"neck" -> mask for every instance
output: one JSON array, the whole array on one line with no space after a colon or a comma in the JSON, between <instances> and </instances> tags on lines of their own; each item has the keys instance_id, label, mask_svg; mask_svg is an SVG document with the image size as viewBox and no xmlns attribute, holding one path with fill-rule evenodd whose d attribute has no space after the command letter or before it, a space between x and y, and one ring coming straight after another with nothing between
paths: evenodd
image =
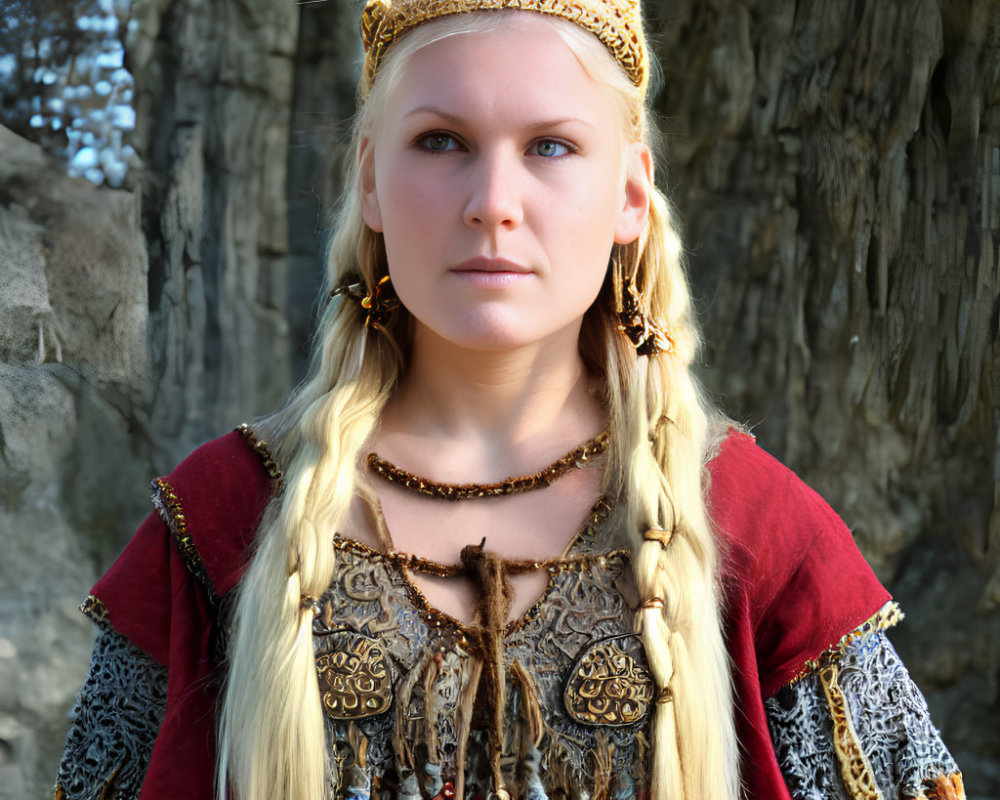
<instances>
[{"instance_id":1,"label":"neck","mask_svg":"<svg viewBox=\"0 0 1000 800\"><path fill-rule=\"evenodd\" d=\"M578 351L578 330L572 329L524 347L500 351L466 350L442 339L419 324L414 337L410 364L400 386L384 412L377 446L389 452L407 453L413 440L461 443L502 462L519 460L513 453L570 449L600 431L606 425L600 400L591 391L591 384Z\"/></svg>"}]
</instances>

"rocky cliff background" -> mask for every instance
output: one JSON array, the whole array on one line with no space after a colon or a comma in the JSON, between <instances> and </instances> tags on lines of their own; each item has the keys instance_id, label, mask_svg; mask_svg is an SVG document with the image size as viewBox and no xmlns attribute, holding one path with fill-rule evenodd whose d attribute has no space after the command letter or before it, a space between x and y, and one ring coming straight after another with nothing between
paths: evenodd
<instances>
[{"instance_id":1,"label":"rocky cliff background","mask_svg":"<svg viewBox=\"0 0 1000 800\"><path fill-rule=\"evenodd\" d=\"M1000 6L988 0L661 0L647 3L653 40L664 69L658 103L665 135L659 176L678 206L706 336L702 377L720 403L830 500L852 528L862 549L910 616L892 635L962 767L971 798L1000 798L1000 351ZM170 468L198 443L278 404L303 370L330 207L336 196L357 58L357 2L343 0L297 5L261 0L136 0L114 3L135 115L124 177L97 185L66 175L66 166L40 145L0 128L0 534L6 546L0 569L0 798L47 797L58 760L68 709L85 671L93 631L75 608L147 511L146 481ZM6 124L58 151L27 122L11 111ZM3 0L4 20L25 5Z\"/></svg>"}]
</instances>

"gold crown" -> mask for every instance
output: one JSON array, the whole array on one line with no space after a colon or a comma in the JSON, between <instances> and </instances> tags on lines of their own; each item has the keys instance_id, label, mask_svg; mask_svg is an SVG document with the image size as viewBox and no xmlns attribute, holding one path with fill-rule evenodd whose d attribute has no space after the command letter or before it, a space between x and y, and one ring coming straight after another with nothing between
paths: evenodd
<instances>
[{"instance_id":1,"label":"gold crown","mask_svg":"<svg viewBox=\"0 0 1000 800\"><path fill-rule=\"evenodd\" d=\"M573 22L596 36L609 50L635 85L645 91L648 80L649 65L641 14L640 0L368 0L362 16L362 34L365 58L362 92L367 95L387 49L403 34L410 29L439 17L484 10L516 9L558 16Z\"/></svg>"}]
</instances>

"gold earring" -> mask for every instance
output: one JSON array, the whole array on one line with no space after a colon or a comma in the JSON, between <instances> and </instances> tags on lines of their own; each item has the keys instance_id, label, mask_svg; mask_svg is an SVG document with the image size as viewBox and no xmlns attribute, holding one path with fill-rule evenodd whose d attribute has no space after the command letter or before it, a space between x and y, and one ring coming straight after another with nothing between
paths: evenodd
<instances>
[{"instance_id":1,"label":"gold earring","mask_svg":"<svg viewBox=\"0 0 1000 800\"><path fill-rule=\"evenodd\" d=\"M330 299L343 295L358 303L363 310L367 311L364 325L380 332L391 338L385 326L392 312L399 308L400 302L393 290L389 274L384 276L378 281L373 289L365 292L365 286L361 283L356 283L340 286L330 292Z\"/></svg>"},{"instance_id":2,"label":"gold earring","mask_svg":"<svg viewBox=\"0 0 1000 800\"><path fill-rule=\"evenodd\" d=\"M676 346L669 330L669 325L657 323L648 312L636 285L635 276L636 268L630 269L626 277L620 250L613 259L613 273L618 330L624 333L635 348L638 356L652 356L662 353L672 353Z\"/></svg>"}]
</instances>

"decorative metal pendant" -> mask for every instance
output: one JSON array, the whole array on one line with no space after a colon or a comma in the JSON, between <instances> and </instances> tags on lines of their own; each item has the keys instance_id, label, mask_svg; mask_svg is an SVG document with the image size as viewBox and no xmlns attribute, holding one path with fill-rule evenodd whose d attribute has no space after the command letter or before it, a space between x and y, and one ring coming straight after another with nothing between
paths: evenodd
<instances>
[{"instance_id":1,"label":"decorative metal pendant","mask_svg":"<svg viewBox=\"0 0 1000 800\"><path fill-rule=\"evenodd\" d=\"M673 353L675 346L668 326L659 324L646 310L634 282L630 279L622 289L622 306L618 313L619 322L618 329L624 333L636 349L638 356L653 356L663 353Z\"/></svg>"},{"instance_id":2,"label":"decorative metal pendant","mask_svg":"<svg viewBox=\"0 0 1000 800\"><path fill-rule=\"evenodd\" d=\"M634 633L606 638L588 645L577 659L569 673L564 692L564 702L568 715L575 721L584 725L614 727L630 726L644 721L655 695L654 684L645 663L645 655L638 637Z\"/></svg>"},{"instance_id":3,"label":"decorative metal pendant","mask_svg":"<svg viewBox=\"0 0 1000 800\"><path fill-rule=\"evenodd\" d=\"M316 665L323 707L329 717L336 720L355 720L382 714L390 708L392 701L392 682L386 653L377 639L352 631L335 631L321 637L321 651L316 654Z\"/></svg>"}]
</instances>

